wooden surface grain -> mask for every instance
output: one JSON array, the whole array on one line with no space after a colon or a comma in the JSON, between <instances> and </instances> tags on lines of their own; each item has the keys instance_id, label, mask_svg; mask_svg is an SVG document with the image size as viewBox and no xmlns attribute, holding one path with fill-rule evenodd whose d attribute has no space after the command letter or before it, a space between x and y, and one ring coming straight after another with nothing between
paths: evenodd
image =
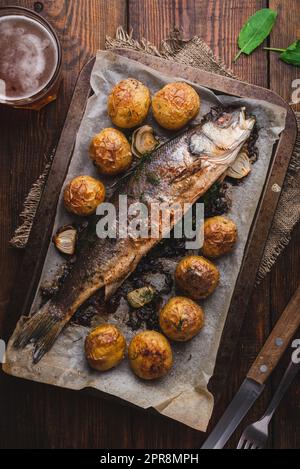
<instances>
[{"instance_id":1,"label":"wooden surface grain","mask_svg":"<svg viewBox=\"0 0 300 469\"><path fill-rule=\"evenodd\" d=\"M299 312L300 296L300 285L294 295L283 312L281 314L259 354L248 373L246 377L264 386L269 379L270 376L276 368L282 357L284 352L292 342L300 327L300 316ZM261 369L262 367L266 367L266 372L262 374ZM281 344L279 348L277 341L279 337L281 340Z\"/></svg>"},{"instance_id":2,"label":"wooden surface grain","mask_svg":"<svg viewBox=\"0 0 300 469\"><path fill-rule=\"evenodd\" d=\"M104 47L105 34L113 35L117 26L122 25L126 30L132 28L135 37L148 39L156 44L175 26L183 26L185 38L198 33L237 75L250 82L272 88L290 102L293 80L299 77L298 69L279 62L277 56L259 49L250 57L243 57L235 66L231 63L237 49L236 39L243 22L257 9L269 6L279 10L278 26L269 39L270 45L282 47L299 37L298 0L136 0L55 0L42 2L44 15L58 31L64 49L64 78L58 100L39 112L0 110L1 189L0 194L0 240L1 252L0 329L5 321L6 307L10 296L18 286L13 283L23 254L8 247L8 240L17 222L23 199L32 183L40 175L46 156L58 140L79 70L98 48ZM198 448L205 436L161 416L82 394L15 379L0 373L0 448ZM291 243L266 280L255 290L230 370L230 376L222 399L215 411L211 428L226 407L244 378L276 319L283 310L300 281L300 249L299 244L300 226L293 233ZM300 395L298 378L273 420L270 448L300 448ZM288 359L286 355L262 397L244 421L248 423L261 416L284 370ZM0 6L18 4L33 9L36 2L25 0L0 0ZM244 423L227 447L235 447Z\"/></svg>"}]
</instances>

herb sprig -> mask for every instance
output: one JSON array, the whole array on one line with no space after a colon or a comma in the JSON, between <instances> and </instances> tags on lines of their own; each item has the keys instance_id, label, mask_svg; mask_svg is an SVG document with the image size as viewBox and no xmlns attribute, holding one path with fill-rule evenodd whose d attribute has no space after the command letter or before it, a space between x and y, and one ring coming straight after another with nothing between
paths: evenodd
<instances>
[{"instance_id":1,"label":"herb sprig","mask_svg":"<svg viewBox=\"0 0 300 469\"><path fill-rule=\"evenodd\" d=\"M266 47L263 49L270 51L276 52L281 54L280 55L279 57L283 62L300 67L300 40L297 40L285 49L276 48L270 47Z\"/></svg>"}]
</instances>

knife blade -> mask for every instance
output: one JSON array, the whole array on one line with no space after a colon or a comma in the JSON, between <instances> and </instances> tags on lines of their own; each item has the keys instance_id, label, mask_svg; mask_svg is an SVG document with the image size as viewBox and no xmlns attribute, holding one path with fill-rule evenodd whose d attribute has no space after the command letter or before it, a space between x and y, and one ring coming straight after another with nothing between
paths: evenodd
<instances>
[{"instance_id":1,"label":"knife blade","mask_svg":"<svg viewBox=\"0 0 300 469\"><path fill-rule=\"evenodd\" d=\"M222 449L225 445L240 423L260 396L266 387L250 379L246 378L229 406L221 419L209 437L204 444L201 449Z\"/></svg>"},{"instance_id":2,"label":"knife blade","mask_svg":"<svg viewBox=\"0 0 300 469\"><path fill-rule=\"evenodd\" d=\"M263 391L267 380L277 365L281 358L300 326L300 316L299 312L300 304L300 285L294 295L288 304L264 345L256 360L249 371L246 378L235 397L223 416L201 449L222 449L236 429Z\"/></svg>"}]
</instances>

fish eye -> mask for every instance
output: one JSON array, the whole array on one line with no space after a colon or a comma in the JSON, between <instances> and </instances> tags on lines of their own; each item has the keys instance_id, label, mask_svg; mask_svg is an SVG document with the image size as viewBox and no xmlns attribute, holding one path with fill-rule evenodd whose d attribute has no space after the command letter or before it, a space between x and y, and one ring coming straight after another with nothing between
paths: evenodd
<instances>
[{"instance_id":1,"label":"fish eye","mask_svg":"<svg viewBox=\"0 0 300 469\"><path fill-rule=\"evenodd\" d=\"M231 114L227 113L223 113L221 117L220 116L216 122L216 124L220 127L228 127L231 122L232 118Z\"/></svg>"}]
</instances>

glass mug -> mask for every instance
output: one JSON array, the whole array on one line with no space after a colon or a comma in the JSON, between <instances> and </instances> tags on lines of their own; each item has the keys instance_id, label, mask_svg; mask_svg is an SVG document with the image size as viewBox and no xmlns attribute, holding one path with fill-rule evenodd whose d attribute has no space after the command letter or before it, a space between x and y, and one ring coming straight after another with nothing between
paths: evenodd
<instances>
[{"instance_id":1,"label":"glass mug","mask_svg":"<svg viewBox=\"0 0 300 469\"><path fill-rule=\"evenodd\" d=\"M47 104L56 99L61 79L62 57L61 46L56 33L48 22L42 17L30 10L20 7L1 7L0 14L0 104L21 109L30 109L39 110Z\"/></svg>"}]
</instances>

